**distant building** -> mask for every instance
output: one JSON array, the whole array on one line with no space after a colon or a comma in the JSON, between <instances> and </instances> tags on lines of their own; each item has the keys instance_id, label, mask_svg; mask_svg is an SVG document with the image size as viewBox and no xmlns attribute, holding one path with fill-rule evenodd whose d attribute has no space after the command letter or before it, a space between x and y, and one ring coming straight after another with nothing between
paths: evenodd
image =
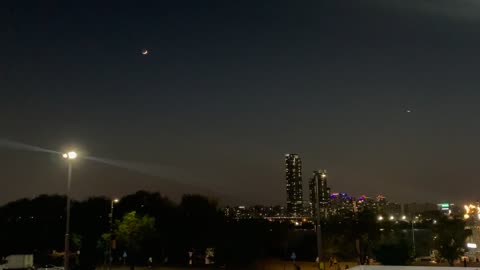
<instances>
[{"instance_id":1,"label":"distant building","mask_svg":"<svg viewBox=\"0 0 480 270\"><path fill-rule=\"evenodd\" d=\"M250 214L249 213L249 209L245 206L238 206L232 207L226 206L228 207L224 208L224 213L226 217L234 219L247 219L251 218Z\"/></svg>"},{"instance_id":2,"label":"distant building","mask_svg":"<svg viewBox=\"0 0 480 270\"><path fill-rule=\"evenodd\" d=\"M400 218L402 215L402 205L397 203L389 202L385 204L384 209L384 213L388 215L389 216L393 216L396 218Z\"/></svg>"},{"instance_id":3,"label":"distant building","mask_svg":"<svg viewBox=\"0 0 480 270\"><path fill-rule=\"evenodd\" d=\"M329 214L332 215L340 216L346 218L352 217L354 212L354 198L343 192L339 192L341 193L331 193L329 197L330 197L329 208Z\"/></svg>"},{"instance_id":4,"label":"distant building","mask_svg":"<svg viewBox=\"0 0 480 270\"><path fill-rule=\"evenodd\" d=\"M303 217L312 217L312 213L313 213L312 209L312 205L310 201L303 201Z\"/></svg>"},{"instance_id":5,"label":"distant building","mask_svg":"<svg viewBox=\"0 0 480 270\"><path fill-rule=\"evenodd\" d=\"M256 205L254 206L234 206L232 207L228 206L223 208L224 216L228 218L237 220L250 219L267 219L276 218L288 220L288 218L286 215L284 206L270 206Z\"/></svg>"},{"instance_id":6,"label":"distant building","mask_svg":"<svg viewBox=\"0 0 480 270\"><path fill-rule=\"evenodd\" d=\"M233 218L234 212L233 214L233 209L231 207L227 206L223 209L224 216L229 218Z\"/></svg>"},{"instance_id":7,"label":"distant building","mask_svg":"<svg viewBox=\"0 0 480 270\"><path fill-rule=\"evenodd\" d=\"M317 207L320 207L321 210L326 211L330 198L330 189L327 184L327 170L318 170L313 172L313 175L309 182L310 197L310 201L312 206L312 216L315 216ZM316 202L316 197L317 181L318 183L318 192L319 202Z\"/></svg>"},{"instance_id":8,"label":"distant building","mask_svg":"<svg viewBox=\"0 0 480 270\"><path fill-rule=\"evenodd\" d=\"M378 198L374 199L375 198L368 197L364 195L361 195L356 201L356 210L360 212L368 210L368 211L372 211L378 214Z\"/></svg>"},{"instance_id":9,"label":"distant building","mask_svg":"<svg viewBox=\"0 0 480 270\"><path fill-rule=\"evenodd\" d=\"M443 214L448 215L459 216L463 216L463 210L465 210L461 207L451 203L439 203L441 204L437 204L437 210L441 211Z\"/></svg>"},{"instance_id":10,"label":"distant building","mask_svg":"<svg viewBox=\"0 0 480 270\"><path fill-rule=\"evenodd\" d=\"M426 212L435 211L439 210L437 204L431 203L407 203L409 204L404 204L404 215L408 216L412 216Z\"/></svg>"},{"instance_id":11,"label":"distant building","mask_svg":"<svg viewBox=\"0 0 480 270\"><path fill-rule=\"evenodd\" d=\"M294 216L303 216L303 200L302 177L302 163L300 157L296 154L285 154L285 168L286 182L287 204L287 211L289 215Z\"/></svg>"},{"instance_id":12,"label":"distant building","mask_svg":"<svg viewBox=\"0 0 480 270\"><path fill-rule=\"evenodd\" d=\"M401 218L403 212L401 204L390 202L387 199L384 195L380 194L374 198L363 195L359 197L355 204L358 211L363 211L367 210L379 215L386 215L390 217L397 218Z\"/></svg>"},{"instance_id":13,"label":"distant building","mask_svg":"<svg viewBox=\"0 0 480 270\"><path fill-rule=\"evenodd\" d=\"M377 195L375 204L376 212L379 213L384 213L386 212L385 209L387 205L388 204L387 199L383 194L378 194L380 195Z\"/></svg>"}]
</instances>

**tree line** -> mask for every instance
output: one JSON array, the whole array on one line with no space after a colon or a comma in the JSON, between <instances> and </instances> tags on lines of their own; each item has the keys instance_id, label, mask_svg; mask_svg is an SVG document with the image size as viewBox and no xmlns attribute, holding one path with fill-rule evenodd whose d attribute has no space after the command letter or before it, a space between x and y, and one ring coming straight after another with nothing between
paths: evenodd
<instances>
[{"instance_id":1,"label":"tree line","mask_svg":"<svg viewBox=\"0 0 480 270\"><path fill-rule=\"evenodd\" d=\"M270 257L288 259L293 251L297 255L297 259L314 261L316 257L316 236L312 223L306 222L300 225L285 221L269 221L264 219L238 220L226 218L215 200L199 195L184 195L178 204L159 193L142 191L122 197L114 207L112 228L110 224L111 198L97 197L73 202L71 220L71 248L74 253L72 264L82 269L92 269L95 265L106 263L110 258L108 251L112 239L114 239L112 257L114 264L146 265L151 257L154 264L164 263L186 265L193 253L193 263L200 264L207 248L214 248L216 265L240 266L251 263L258 259ZM414 257L427 256L435 249L439 251L439 256L451 263L465 252L465 240L471 232L465 229L465 224L463 220L445 216L438 212L424 213L422 221L415 224L415 244L412 240L412 225L407 222L378 221L376 211L367 209L357 214L333 217L322 220L323 258L336 257L340 260L357 261L363 264L366 257L375 258L385 264L407 265ZM65 197L56 195L42 195L32 199L20 199L0 207L0 255L4 256L12 254L34 253L36 265L51 263L61 264L65 226Z\"/></svg>"},{"instance_id":2,"label":"tree line","mask_svg":"<svg viewBox=\"0 0 480 270\"><path fill-rule=\"evenodd\" d=\"M199 260L206 248L215 248L215 263L237 265L248 263L260 257L275 255L275 247L281 246L282 235L287 235L288 227L281 224L272 225L266 220L244 221L227 220L216 201L200 195L184 195L179 203L175 203L159 193L142 191L122 197L114 206L113 217L113 234L110 238L110 223L111 199L103 197L94 197L81 201L73 201L71 213L71 251L75 257L73 265L77 265L83 269L90 269L95 265L105 263L110 259L107 252L112 237L115 241L112 255L113 263L122 263L124 253L127 253L126 264L146 265L148 258L153 258L154 263L187 264L190 251L195 254L195 260ZM34 253L37 266L49 263L61 265L62 261L61 253L64 249L65 215L66 197L57 195L42 195L32 199L20 199L0 207L0 255Z\"/></svg>"}]
</instances>

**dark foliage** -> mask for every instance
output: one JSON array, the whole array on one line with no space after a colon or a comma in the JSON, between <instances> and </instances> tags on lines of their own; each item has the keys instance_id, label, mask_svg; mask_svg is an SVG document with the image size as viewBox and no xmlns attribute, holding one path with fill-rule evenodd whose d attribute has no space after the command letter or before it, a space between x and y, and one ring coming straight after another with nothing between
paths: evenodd
<instances>
[{"instance_id":1,"label":"dark foliage","mask_svg":"<svg viewBox=\"0 0 480 270\"><path fill-rule=\"evenodd\" d=\"M435 246L438 250L441 257L447 260L450 266L454 266L454 261L464 254L466 245L466 238L473 233L469 230L465 229L465 221L457 219L442 218L434 228L435 238Z\"/></svg>"},{"instance_id":2,"label":"dark foliage","mask_svg":"<svg viewBox=\"0 0 480 270\"><path fill-rule=\"evenodd\" d=\"M140 191L123 197L114 207L113 224L117 224L125 215L134 211L139 219L148 216L154 220L154 230L136 244L134 249L114 233L112 237L117 240L112 255L114 265L123 263L122 253L128 252L127 262L139 265L145 265L149 257L153 258L154 264L162 264L167 257L169 264L185 265L188 261L188 251L194 251L194 263L202 263L206 248L215 248L216 263L222 265L248 265L260 258L271 257L282 258L288 260L292 252L296 253L298 260L307 260L314 261L316 257L316 235L311 224L296 226L290 222L270 221L263 219L233 220L225 218L216 201L197 195L187 195L177 204L158 193ZM37 266L45 263L62 264L62 255L52 256L53 251L62 252L65 227L65 197L43 195L33 199L22 199L0 207L0 256L19 253L34 253ZM323 245L325 256L333 256L345 260L359 259L375 255L387 264L401 264L406 261L403 256L394 262L389 259L388 254L397 253L405 254L405 243L401 241L393 244L384 241L386 236L382 232L398 231L409 232L408 224L387 222L378 222L376 214L371 211L363 211L355 215L348 215L342 218L333 217L322 221ZM96 265L107 262L107 248L110 244L110 223L111 199L102 197L95 197L72 203L72 241L71 246L73 252L80 251L80 256L72 259L72 265L85 269L91 269ZM431 248L432 222L418 225L419 248L421 232L425 231L425 251Z\"/></svg>"},{"instance_id":3,"label":"dark foliage","mask_svg":"<svg viewBox=\"0 0 480 270\"><path fill-rule=\"evenodd\" d=\"M374 253L377 260L384 265L406 265L410 262L411 258L411 249L409 244L405 238L401 235L397 234L392 234L381 240L374 249Z\"/></svg>"}]
</instances>

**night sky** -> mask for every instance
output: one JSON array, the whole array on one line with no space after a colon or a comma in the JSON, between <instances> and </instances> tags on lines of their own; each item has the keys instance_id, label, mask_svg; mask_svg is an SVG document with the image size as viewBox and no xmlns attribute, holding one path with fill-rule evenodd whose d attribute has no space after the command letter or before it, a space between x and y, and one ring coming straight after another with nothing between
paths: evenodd
<instances>
[{"instance_id":1,"label":"night sky","mask_svg":"<svg viewBox=\"0 0 480 270\"><path fill-rule=\"evenodd\" d=\"M92 195L118 196L141 189L158 191L175 199L181 193L212 192L224 203L239 202L245 203L280 204L285 203L284 153L299 153L304 163L304 189L313 169L328 169L331 190L374 196L380 193L395 201L409 202L478 200L480 85L480 2L475 0L281 1L91 1L59 1L13 1L0 7L0 137L60 151L72 145L84 155L116 160L151 175L82 159L74 164L73 196L79 199ZM51 154L4 148L0 148L0 203L42 193L64 193L66 172L65 160ZM142 49L149 49L149 55L141 55Z\"/></svg>"}]
</instances>

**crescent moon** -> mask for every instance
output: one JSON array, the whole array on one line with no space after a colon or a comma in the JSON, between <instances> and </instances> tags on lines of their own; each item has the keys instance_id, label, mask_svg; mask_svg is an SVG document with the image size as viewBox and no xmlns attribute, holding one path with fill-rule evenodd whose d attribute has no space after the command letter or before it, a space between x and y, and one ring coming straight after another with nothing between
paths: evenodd
<instances>
[{"instance_id":1,"label":"crescent moon","mask_svg":"<svg viewBox=\"0 0 480 270\"><path fill-rule=\"evenodd\" d=\"M146 55L150 52L146 49L145 49L142 51L142 55Z\"/></svg>"}]
</instances>

